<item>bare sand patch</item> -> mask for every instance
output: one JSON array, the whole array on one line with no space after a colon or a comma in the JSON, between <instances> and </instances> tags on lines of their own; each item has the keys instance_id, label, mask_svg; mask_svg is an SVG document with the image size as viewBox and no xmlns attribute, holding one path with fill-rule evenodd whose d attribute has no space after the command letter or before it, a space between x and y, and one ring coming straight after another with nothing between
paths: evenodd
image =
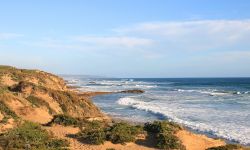
<instances>
[{"instance_id":1,"label":"bare sand patch","mask_svg":"<svg viewBox=\"0 0 250 150\"><path fill-rule=\"evenodd\" d=\"M185 145L187 150L204 150L211 147L221 146L227 144L223 141L218 139L218 140L210 138L207 137L207 136L199 134L195 134L185 130L179 130L181 131L177 132L176 136L182 141L183 145Z\"/></svg>"},{"instance_id":2,"label":"bare sand patch","mask_svg":"<svg viewBox=\"0 0 250 150\"><path fill-rule=\"evenodd\" d=\"M1 77L1 83L4 85L11 86L15 84L17 84L17 82L13 80L11 76L7 75L5 75Z\"/></svg>"}]
</instances>

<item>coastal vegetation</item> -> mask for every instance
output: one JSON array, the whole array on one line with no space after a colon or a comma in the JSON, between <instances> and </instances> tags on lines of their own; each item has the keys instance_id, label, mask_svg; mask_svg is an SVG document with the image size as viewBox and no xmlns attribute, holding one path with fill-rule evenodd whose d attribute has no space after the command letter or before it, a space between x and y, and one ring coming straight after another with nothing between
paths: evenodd
<instances>
[{"instance_id":1,"label":"coastal vegetation","mask_svg":"<svg viewBox=\"0 0 250 150\"><path fill-rule=\"evenodd\" d=\"M154 136L157 142L156 143L155 147L157 148L169 150L176 149L181 150L185 150L185 146L183 146L181 142L175 135L177 131L182 129L180 126L171 122L163 121L156 121L152 123L147 123L143 126L139 125L131 125L127 123L122 122L118 123L114 123L111 125L106 125L100 122L94 121L96 122L92 122L78 133L78 138L81 138L89 143L94 144L102 144L106 141L110 141L115 144L125 144L129 142L135 142L137 138L138 135L142 134L150 136Z\"/></svg>"},{"instance_id":2,"label":"coastal vegetation","mask_svg":"<svg viewBox=\"0 0 250 150\"><path fill-rule=\"evenodd\" d=\"M110 141L115 144L124 144L128 142L134 142L136 139L136 135L137 135L142 132L142 127L138 126L134 126L127 123L115 123L111 125L107 125L104 123L97 121L92 121L94 122L90 122L78 133L78 137L83 139L89 143L94 144L102 144L106 141Z\"/></svg>"},{"instance_id":3,"label":"coastal vegetation","mask_svg":"<svg viewBox=\"0 0 250 150\"><path fill-rule=\"evenodd\" d=\"M57 124L65 126L79 126L80 121L78 121L80 120L67 115L60 114L58 115L54 115L52 120L48 123L45 125L49 125L49 126L53 124Z\"/></svg>"},{"instance_id":4,"label":"coastal vegetation","mask_svg":"<svg viewBox=\"0 0 250 150\"><path fill-rule=\"evenodd\" d=\"M82 127L81 130L77 135L77 138L82 139L86 142L92 144L98 144L96 145L102 144L106 141L105 124L101 123L103 122L95 121L91 121L93 122L88 122L90 123L85 124L84 129Z\"/></svg>"},{"instance_id":5,"label":"coastal vegetation","mask_svg":"<svg viewBox=\"0 0 250 150\"><path fill-rule=\"evenodd\" d=\"M171 150L172 149L185 150L185 147L175 134L176 134L177 131L182 129L181 126L178 125L172 122L162 121L156 121L152 123L146 123L144 126L144 131L145 129L148 133L150 136L150 134L156 137L157 141L156 147L160 148L161 149Z\"/></svg>"},{"instance_id":6,"label":"coastal vegetation","mask_svg":"<svg viewBox=\"0 0 250 150\"><path fill-rule=\"evenodd\" d=\"M215 147L212 147L205 150L250 150L250 148L241 146L242 145L232 144L227 144L227 145Z\"/></svg>"},{"instance_id":7,"label":"coastal vegetation","mask_svg":"<svg viewBox=\"0 0 250 150\"><path fill-rule=\"evenodd\" d=\"M2 114L3 112L4 117L1 121L1 123L6 123L9 118L12 118L16 120L17 118L18 120L18 115L17 117L16 113L9 109L9 107L7 107L5 103L1 101L0 102L0 110Z\"/></svg>"},{"instance_id":8,"label":"coastal vegetation","mask_svg":"<svg viewBox=\"0 0 250 150\"><path fill-rule=\"evenodd\" d=\"M55 112L49 105L49 103L38 97L31 95L30 96L26 98L32 105L32 106L37 107L46 107L51 115L55 114Z\"/></svg>"},{"instance_id":9,"label":"coastal vegetation","mask_svg":"<svg viewBox=\"0 0 250 150\"><path fill-rule=\"evenodd\" d=\"M142 133L142 127L140 126L134 126L127 123L115 123L110 127L106 129L106 134L107 140L109 140L113 143L118 143L125 144L127 142L134 142L136 140L136 136L141 133Z\"/></svg>"},{"instance_id":10,"label":"coastal vegetation","mask_svg":"<svg viewBox=\"0 0 250 150\"><path fill-rule=\"evenodd\" d=\"M61 139L57 139L52 136L49 132L42 128L39 124L30 122L25 122L15 128L10 130L4 134L0 135L1 141L1 147L5 149L23 149L40 150L44 149L51 150L65 150L69 146L69 142L65 140Z\"/></svg>"}]
</instances>

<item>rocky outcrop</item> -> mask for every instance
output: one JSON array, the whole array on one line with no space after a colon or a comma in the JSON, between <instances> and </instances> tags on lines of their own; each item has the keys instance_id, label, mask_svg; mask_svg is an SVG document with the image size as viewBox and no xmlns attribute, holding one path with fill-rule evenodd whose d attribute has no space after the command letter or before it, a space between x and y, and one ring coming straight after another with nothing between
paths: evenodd
<instances>
[{"instance_id":1,"label":"rocky outcrop","mask_svg":"<svg viewBox=\"0 0 250 150\"><path fill-rule=\"evenodd\" d=\"M136 94L140 94L146 92L143 90L138 89L135 89L131 90L126 90L118 92L119 93L129 93Z\"/></svg>"}]
</instances>

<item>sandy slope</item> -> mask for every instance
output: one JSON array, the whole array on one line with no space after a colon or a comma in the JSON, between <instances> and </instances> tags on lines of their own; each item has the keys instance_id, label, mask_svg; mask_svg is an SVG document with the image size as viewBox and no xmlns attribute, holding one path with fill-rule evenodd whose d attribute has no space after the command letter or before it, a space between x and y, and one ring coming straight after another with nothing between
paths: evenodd
<instances>
[{"instance_id":1,"label":"sandy slope","mask_svg":"<svg viewBox=\"0 0 250 150\"><path fill-rule=\"evenodd\" d=\"M214 147L218 146L225 145L225 142L221 140L217 140L210 138L206 137L208 136L197 134L195 134L185 130L182 130L177 133L177 137L182 141L183 145L185 145L187 150L204 150L210 147Z\"/></svg>"}]
</instances>

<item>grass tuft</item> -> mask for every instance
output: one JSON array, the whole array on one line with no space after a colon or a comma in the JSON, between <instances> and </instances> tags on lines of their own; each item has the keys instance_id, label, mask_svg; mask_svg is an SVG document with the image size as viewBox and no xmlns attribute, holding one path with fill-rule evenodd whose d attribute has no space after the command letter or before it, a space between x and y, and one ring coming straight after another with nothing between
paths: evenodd
<instances>
[{"instance_id":1,"label":"grass tuft","mask_svg":"<svg viewBox=\"0 0 250 150\"><path fill-rule=\"evenodd\" d=\"M13 118L15 120L19 119L18 118L18 117L15 112L10 109L9 108L3 101L0 101L0 110L4 115L4 119L3 117L2 123L6 123L9 118Z\"/></svg>"},{"instance_id":2,"label":"grass tuft","mask_svg":"<svg viewBox=\"0 0 250 150\"><path fill-rule=\"evenodd\" d=\"M55 112L54 111L50 106L48 102L47 102L42 99L35 96L31 96L33 95L30 96L26 98L33 106L38 107L44 106L48 109L50 114L54 114Z\"/></svg>"}]
</instances>

